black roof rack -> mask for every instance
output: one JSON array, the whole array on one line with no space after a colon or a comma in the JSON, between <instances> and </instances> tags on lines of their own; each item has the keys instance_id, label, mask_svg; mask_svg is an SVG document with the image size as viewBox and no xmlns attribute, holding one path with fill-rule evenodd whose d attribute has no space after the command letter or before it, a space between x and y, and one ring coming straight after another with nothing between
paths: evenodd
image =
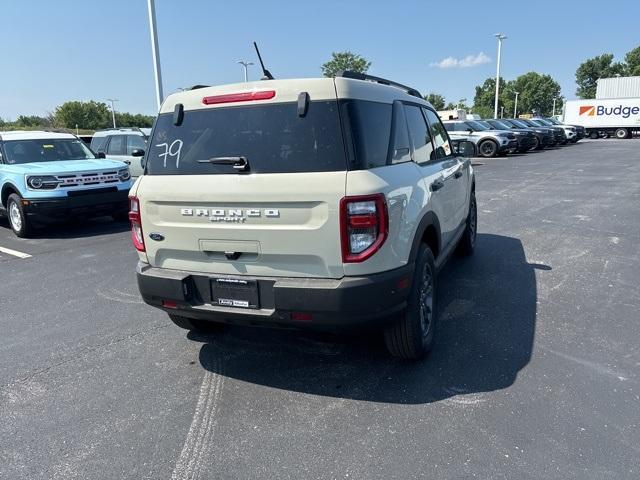
<instances>
[{"instance_id":1,"label":"black roof rack","mask_svg":"<svg viewBox=\"0 0 640 480\"><path fill-rule=\"evenodd\" d=\"M337 73L336 76L339 77L355 79L369 81L391 86L399 88L403 90L410 95L417 97L422 99L423 98L419 91L413 88L407 86L387 79L357 72L346 70Z\"/></svg>"},{"instance_id":2,"label":"black roof rack","mask_svg":"<svg viewBox=\"0 0 640 480\"><path fill-rule=\"evenodd\" d=\"M141 127L114 127L116 128L111 127L107 128L95 130L95 133L101 132L112 131L136 131L142 133ZM148 128L146 127L142 127L143 128Z\"/></svg>"},{"instance_id":3,"label":"black roof rack","mask_svg":"<svg viewBox=\"0 0 640 480\"><path fill-rule=\"evenodd\" d=\"M203 88L206 88L210 86L208 85L197 84L189 88L189 90L195 90Z\"/></svg>"}]
</instances>

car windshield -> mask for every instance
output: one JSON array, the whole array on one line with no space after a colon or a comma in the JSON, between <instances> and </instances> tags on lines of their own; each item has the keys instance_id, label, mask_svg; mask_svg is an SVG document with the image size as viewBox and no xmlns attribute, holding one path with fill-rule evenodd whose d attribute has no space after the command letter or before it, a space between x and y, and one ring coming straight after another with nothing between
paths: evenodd
<instances>
[{"instance_id":1,"label":"car windshield","mask_svg":"<svg viewBox=\"0 0 640 480\"><path fill-rule=\"evenodd\" d=\"M514 119L509 121L511 122L511 123L521 128L529 128L532 126L521 120L518 120Z\"/></svg>"},{"instance_id":2,"label":"car windshield","mask_svg":"<svg viewBox=\"0 0 640 480\"><path fill-rule=\"evenodd\" d=\"M544 126L548 126L552 125L551 122L545 121L547 120L539 119L531 120L539 125Z\"/></svg>"},{"instance_id":3,"label":"car windshield","mask_svg":"<svg viewBox=\"0 0 640 480\"><path fill-rule=\"evenodd\" d=\"M502 121L495 120L490 123L494 129L503 129L507 130L513 128L513 126L503 121Z\"/></svg>"},{"instance_id":4,"label":"car windshield","mask_svg":"<svg viewBox=\"0 0 640 480\"><path fill-rule=\"evenodd\" d=\"M489 129L494 129L495 127L490 123L486 121L476 121L476 123L478 123Z\"/></svg>"},{"instance_id":5,"label":"car windshield","mask_svg":"<svg viewBox=\"0 0 640 480\"><path fill-rule=\"evenodd\" d=\"M471 127L475 131L485 131L491 129L484 126L480 123L476 121L466 121L465 123Z\"/></svg>"},{"instance_id":6,"label":"car windshield","mask_svg":"<svg viewBox=\"0 0 640 480\"><path fill-rule=\"evenodd\" d=\"M553 125L561 125L563 124L555 119L549 118L544 120L548 121L547 122Z\"/></svg>"},{"instance_id":7,"label":"car windshield","mask_svg":"<svg viewBox=\"0 0 640 480\"><path fill-rule=\"evenodd\" d=\"M541 126L537 124L528 119L519 119L516 121L528 127L538 127Z\"/></svg>"},{"instance_id":8,"label":"car windshield","mask_svg":"<svg viewBox=\"0 0 640 480\"><path fill-rule=\"evenodd\" d=\"M77 139L31 139L27 140L9 140L4 142L4 147L7 164L18 164L42 162L94 159L96 158L92 151L81 141Z\"/></svg>"}]
</instances>

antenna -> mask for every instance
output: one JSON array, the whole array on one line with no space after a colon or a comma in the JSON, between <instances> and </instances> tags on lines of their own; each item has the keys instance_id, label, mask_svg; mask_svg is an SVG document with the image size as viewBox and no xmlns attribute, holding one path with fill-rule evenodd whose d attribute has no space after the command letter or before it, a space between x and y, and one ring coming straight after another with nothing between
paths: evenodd
<instances>
[{"instance_id":1,"label":"antenna","mask_svg":"<svg viewBox=\"0 0 640 480\"><path fill-rule=\"evenodd\" d=\"M260 62L263 73L263 77L262 80L273 80L274 78L272 75L265 67L262 59L256 42L254 41L253 43Z\"/></svg>"}]
</instances>

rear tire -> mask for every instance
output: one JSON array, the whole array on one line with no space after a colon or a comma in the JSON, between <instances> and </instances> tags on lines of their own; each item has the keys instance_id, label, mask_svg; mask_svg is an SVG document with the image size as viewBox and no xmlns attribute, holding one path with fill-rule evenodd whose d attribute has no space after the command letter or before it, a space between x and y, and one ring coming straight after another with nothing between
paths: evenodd
<instances>
[{"instance_id":1,"label":"rear tire","mask_svg":"<svg viewBox=\"0 0 640 480\"><path fill-rule=\"evenodd\" d=\"M224 328L224 325L212 322L208 322L189 318L173 314L168 314L169 317L174 324L179 327L188 330L200 333L210 333L220 331Z\"/></svg>"},{"instance_id":2,"label":"rear tire","mask_svg":"<svg viewBox=\"0 0 640 480\"><path fill-rule=\"evenodd\" d=\"M471 255L473 252L475 247L477 236L477 207L476 203L475 192L472 191L470 200L469 213L466 220L465 230L458 244L457 249L458 253L465 256Z\"/></svg>"},{"instance_id":3,"label":"rear tire","mask_svg":"<svg viewBox=\"0 0 640 480\"><path fill-rule=\"evenodd\" d=\"M392 356L404 359L416 360L424 357L429 351L433 344L436 319L437 315L436 300L436 274L434 257L429 247L425 244L421 244L416 261L414 274L407 309L402 313L400 318L387 328L384 334L386 347Z\"/></svg>"},{"instance_id":4,"label":"rear tire","mask_svg":"<svg viewBox=\"0 0 640 480\"><path fill-rule=\"evenodd\" d=\"M497 155L498 149L498 145L492 140L483 140L478 146L478 150L481 157L488 158L493 157Z\"/></svg>"},{"instance_id":5,"label":"rear tire","mask_svg":"<svg viewBox=\"0 0 640 480\"><path fill-rule=\"evenodd\" d=\"M618 139L624 139L629 138L629 133L628 129L622 128L618 128L615 132L615 137Z\"/></svg>"},{"instance_id":6,"label":"rear tire","mask_svg":"<svg viewBox=\"0 0 640 480\"><path fill-rule=\"evenodd\" d=\"M594 140L599 138L599 136L598 132L594 131L593 131L589 133L589 138Z\"/></svg>"},{"instance_id":7,"label":"rear tire","mask_svg":"<svg viewBox=\"0 0 640 480\"><path fill-rule=\"evenodd\" d=\"M15 235L21 238L28 238L32 232L33 228L31 222L25 212L22 204L22 200L19 195L14 193L8 196L6 210L9 223Z\"/></svg>"}]
</instances>

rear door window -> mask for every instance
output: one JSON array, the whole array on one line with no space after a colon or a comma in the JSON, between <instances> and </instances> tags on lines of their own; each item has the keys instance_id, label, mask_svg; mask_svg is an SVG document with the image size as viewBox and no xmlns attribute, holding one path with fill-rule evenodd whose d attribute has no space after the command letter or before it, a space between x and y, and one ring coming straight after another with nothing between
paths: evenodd
<instances>
[{"instance_id":1,"label":"rear door window","mask_svg":"<svg viewBox=\"0 0 640 480\"><path fill-rule=\"evenodd\" d=\"M287 103L213 108L185 111L182 125L174 126L172 113L161 114L157 119L153 137L148 144L147 174L162 175L233 174L237 171L231 164L214 163L216 159L244 157L249 165L248 172L256 173L322 172L346 170L346 158L337 101L310 101L306 114L302 116L298 114L297 102Z\"/></svg>"}]
</instances>

